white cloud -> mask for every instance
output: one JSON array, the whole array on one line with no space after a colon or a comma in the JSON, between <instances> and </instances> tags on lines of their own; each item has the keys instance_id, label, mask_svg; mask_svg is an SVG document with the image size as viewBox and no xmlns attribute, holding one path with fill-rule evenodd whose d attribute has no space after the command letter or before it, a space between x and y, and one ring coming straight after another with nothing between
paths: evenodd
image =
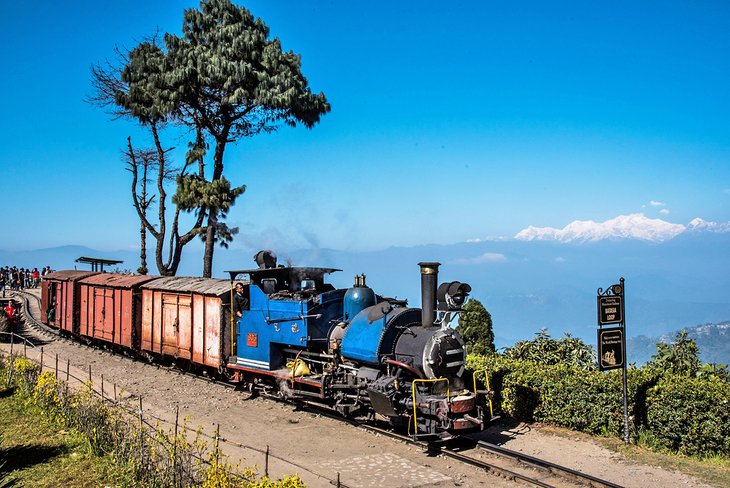
<instances>
[{"instance_id":1,"label":"white cloud","mask_svg":"<svg viewBox=\"0 0 730 488\"><path fill-rule=\"evenodd\" d=\"M650 219L642 213L623 215L603 222L585 221L575 221L560 229L547 227L541 228L531 226L515 234L515 239L528 241L535 240L556 240L564 242L583 241L597 241L605 239L635 239L656 242L660 242L671 239L685 231L686 227L680 224L674 224L658 219Z\"/></svg>"},{"instance_id":2,"label":"white cloud","mask_svg":"<svg viewBox=\"0 0 730 488\"><path fill-rule=\"evenodd\" d=\"M487 242L504 241L508 239L503 236L488 236L481 238L482 237L471 238L466 240L467 243L476 243Z\"/></svg>"},{"instance_id":3,"label":"white cloud","mask_svg":"<svg viewBox=\"0 0 730 488\"><path fill-rule=\"evenodd\" d=\"M493 263L506 262L507 258L504 254L500 253L495 253L487 252L481 255L471 258L466 258L458 259L454 262L457 264L482 264Z\"/></svg>"},{"instance_id":4,"label":"white cloud","mask_svg":"<svg viewBox=\"0 0 730 488\"><path fill-rule=\"evenodd\" d=\"M667 215L671 213L670 212L668 209L664 208L660 210L659 213L663 215Z\"/></svg>"},{"instance_id":5,"label":"white cloud","mask_svg":"<svg viewBox=\"0 0 730 488\"><path fill-rule=\"evenodd\" d=\"M658 201L654 200L652 200L648 203L652 206L655 207L663 207L667 205L663 202Z\"/></svg>"},{"instance_id":6,"label":"white cloud","mask_svg":"<svg viewBox=\"0 0 730 488\"><path fill-rule=\"evenodd\" d=\"M567 259L563 257L557 257L553 260L557 263L563 263L567 261Z\"/></svg>"}]
</instances>

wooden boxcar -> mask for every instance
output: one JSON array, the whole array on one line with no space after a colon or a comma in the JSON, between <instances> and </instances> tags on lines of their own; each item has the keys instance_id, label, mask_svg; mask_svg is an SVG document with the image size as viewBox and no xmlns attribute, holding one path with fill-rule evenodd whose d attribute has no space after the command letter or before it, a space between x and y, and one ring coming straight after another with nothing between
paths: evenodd
<instances>
[{"instance_id":1,"label":"wooden boxcar","mask_svg":"<svg viewBox=\"0 0 730 488\"><path fill-rule=\"evenodd\" d=\"M232 294L230 282L226 280L203 278L177 277L164 277L142 284L143 306L142 317L141 350L151 354L188 360L195 364L215 368L225 365L228 357L231 353L232 324L230 307Z\"/></svg>"},{"instance_id":2,"label":"wooden boxcar","mask_svg":"<svg viewBox=\"0 0 730 488\"><path fill-rule=\"evenodd\" d=\"M127 275L122 274L104 273L87 277L79 280L79 305L80 309L78 333L83 336L139 351L141 335L142 302L140 286L159 277L153 276Z\"/></svg>"},{"instance_id":3,"label":"wooden boxcar","mask_svg":"<svg viewBox=\"0 0 730 488\"><path fill-rule=\"evenodd\" d=\"M64 270L48 274L43 278L41 294L41 321L45 324L73 334L78 333L78 316L79 280L97 274L88 271Z\"/></svg>"}]
</instances>

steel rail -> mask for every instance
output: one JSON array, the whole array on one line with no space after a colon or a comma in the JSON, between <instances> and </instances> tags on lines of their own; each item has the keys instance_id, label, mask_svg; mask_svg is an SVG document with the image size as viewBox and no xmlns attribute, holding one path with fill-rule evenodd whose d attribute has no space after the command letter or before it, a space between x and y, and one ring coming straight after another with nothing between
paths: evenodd
<instances>
[{"instance_id":1,"label":"steel rail","mask_svg":"<svg viewBox=\"0 0 730 488\"><path fill-rule=\"evenodd\" d=\"M497 445L483 441L478 441L477 444L479 448L488 452L511 459L535 468L545 470L555 475L590 486L597 488L623 488L622 486L567 467L556 464L545 460L507 449Z\"/></svg>"},{"instance_id":2,"label":"steel rail","mask_svg":"<svg viewBox=\"0 0 730 488\"><path fill-rule=\"evenodd\" d=\"M359 421L340 416L318 404L304 400L296 403L307 408L310 412L314 412L325 417L349 424L367 431L402 442L406 444L422 448L424 451L432 454L436 452L447 457L483 470L489 473L512 481L525 483L543 488L555 488L552 486L542 481L481 460L469 457L455 451L441 448L434 452L433 446L426 442L415 440L409 436L398 434L392 431ZM279 401L286 402L282 399L275 399Z\"/></svg>"},{"instance_id":3,"label":"steel rail","mask_svg":"<svg viewBox=\"0 0 730 488\"><path fill-rule=\"evenodd\" d=\"M11 292L11 296L16 297L20 297L23 301L23 311L24 321L26 325L40 333L53 336L60 337L59 331L47 326L34 317L29 308L29 299L32 298L37 301L40 309L41 305L41 299L33 294L24 291L16 290Z\"/></svg>"},{"instance_id":4,"label":"steel rail","mask_svg":"<svg viewBox=\"0 0 730 488\"><path fill-rule=\"evenodd\" d=\"M511 481L520 482L544 488L553 488L553 485L548 484L536 478L531 477L488 462L470 457L456 451L442 447L435 450L433 447L422 441L415 441L408 437L393 433L386 434L382 429L378 429L379 433L402 441L414 445L422 446L428 453L437 453L449 458L460 462L483 470L489 473ZM370 426L364 425L366 429L370 430Z\"/></svg>"}]
</instances>

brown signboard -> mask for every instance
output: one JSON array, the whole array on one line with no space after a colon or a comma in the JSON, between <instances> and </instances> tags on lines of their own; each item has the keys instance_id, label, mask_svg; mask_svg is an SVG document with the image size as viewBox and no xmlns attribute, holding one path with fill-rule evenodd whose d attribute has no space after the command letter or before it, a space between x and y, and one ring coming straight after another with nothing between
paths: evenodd
<instances>
[{"instance_id":1,"label":"brown signboard","mask_svg":"<svg viewBox=\"0 0 730 488\"><path fill-rule=\"evenodd\" d=\"M623 296L602 296L598 297L598 325L618 324L623 322L623 304L622 302Z\"/></svg>"},{"instance_id":2,"label":"brown signboard","mask_svg":"<svg viewBox=\"0 0 730 488\"><path fill-rule=\"evenodd\" d=\"M625 352L624 331L622 327L615 327L611 328L598 329L598 363L600 371L623 368L625 359Z\"/></svg>"}]
</instances>

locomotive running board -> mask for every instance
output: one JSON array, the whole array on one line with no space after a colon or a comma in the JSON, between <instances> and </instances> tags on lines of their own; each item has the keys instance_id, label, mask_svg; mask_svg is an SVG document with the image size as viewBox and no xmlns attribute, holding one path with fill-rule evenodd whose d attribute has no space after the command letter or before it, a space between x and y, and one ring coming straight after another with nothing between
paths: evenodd
<instances>
[{"instance_id":1,"label":"locomotive running board","mask_svg":"<svg viewBox=\"0 0 730 488\"><path fill-rule=\"evenodd\" d=\"M315 381L301 377L295 377L293 378L287 374L280 373L276 371L269 371L252 368L234 364L227 364L226 368L231 370L240 371L253 374L267 376L280 380L286 381L290 383L294 383L316 388L320 392L315 394L317 398L324 399L324 386L322 382ZM310 392L295 390L296 393L304 393L305 395Z\"/></svg>"}]
</instances>

